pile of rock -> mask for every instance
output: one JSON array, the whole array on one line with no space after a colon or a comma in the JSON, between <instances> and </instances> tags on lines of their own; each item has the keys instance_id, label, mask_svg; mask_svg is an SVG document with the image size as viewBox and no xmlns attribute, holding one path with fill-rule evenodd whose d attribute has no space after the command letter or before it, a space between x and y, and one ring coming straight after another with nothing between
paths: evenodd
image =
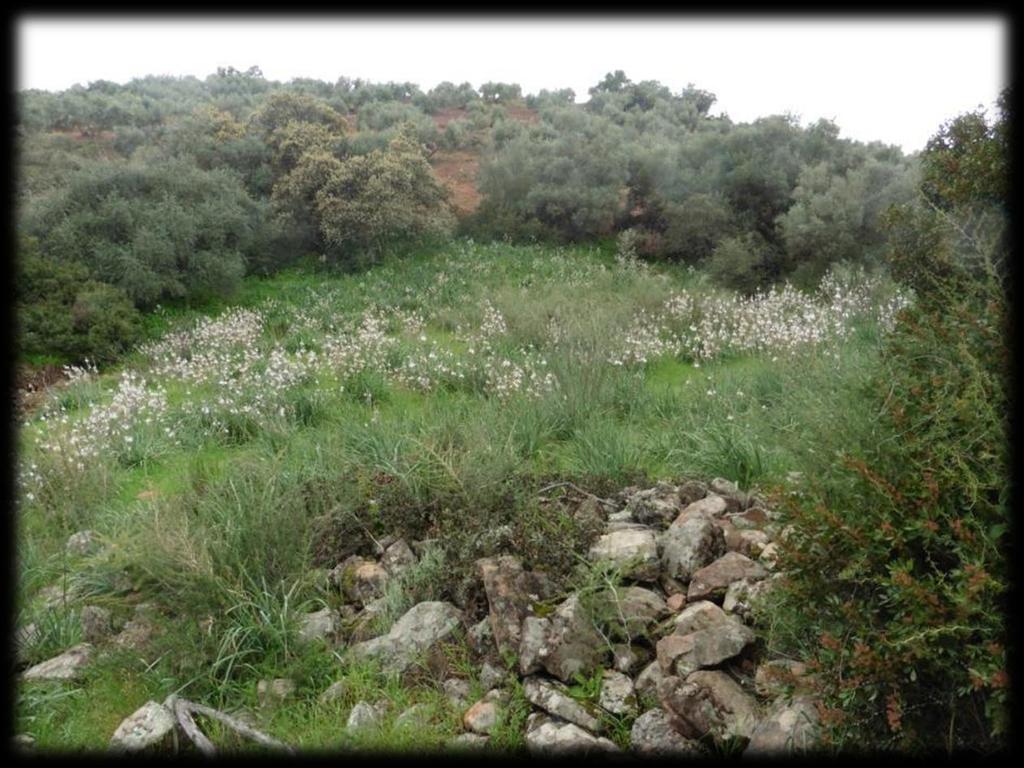
<instances>
[{"instance_id":1,"label":"pile of rock","mask_svg":"<svg viewBox=\"0 0 1024 768\"><path fill-rule=\"evenodd\" d=\"M490 609L486 618L470 630L470 637L492 637L492 648L478 647L486 656L515 655L525 695L536 710L527 723L527 747L537 752L614 751L618 747L604 736L610 716L634 716L630 749L642 755L697 754L715 746L754 753L777 753L812 748L817 737L818 709L808 695L806 668L783 660L758 661L757 635L747 623L753 603L776 583L773 514L761 501L719 478L707 486L697 481L622 492L614 509L588 502L579 515L605 514L604 530L587 553L591 562L621 575L621 586L587 594L571 594L552 606L543 593L544 575L527 572L514 556L487 558L477 564ZM568 696L566 685L579 675L602 681L597 700L585 705ZM485 737L488 731L468 715L483 706L479 701L467 712L466 729Z\"/></svg>"}]
</instances>

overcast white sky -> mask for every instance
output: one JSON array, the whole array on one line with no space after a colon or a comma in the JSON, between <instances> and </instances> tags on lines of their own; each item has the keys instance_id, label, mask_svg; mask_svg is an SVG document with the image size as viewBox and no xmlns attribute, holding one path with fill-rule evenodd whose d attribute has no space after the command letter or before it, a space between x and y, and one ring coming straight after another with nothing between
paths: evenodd
<instances>
[{"instance_id":1,"label":"overcast white sky","mask_svg":"<svg viewBox=\"0 0 1024 768\"><path fill-rule=\"evenodd\" d=\"M333 82L341 75L379 81L412 81L427 90L443 80L479 85L490 80L519 83L525 92L571 87L579 102L606 72L621 68L633 81L656 79L677 92L689 82L718 95L713 112L726 112L736 122L788 111L799 115L805 124L821 117L835 119L843 137L899 144L908 152L920 149L943 121L980 105L990 108L1008 78L1008 21L1000 16L824 17L820 19L684 16L619 18L583 17L443 18L247 17L66 17L25 15L18 22L18 88L57 90L103 78L121 83L146 74L194 75L201 78L228 64L242 70L257 64L271 81L308 76Z\"/></svg>"}]
</instances>

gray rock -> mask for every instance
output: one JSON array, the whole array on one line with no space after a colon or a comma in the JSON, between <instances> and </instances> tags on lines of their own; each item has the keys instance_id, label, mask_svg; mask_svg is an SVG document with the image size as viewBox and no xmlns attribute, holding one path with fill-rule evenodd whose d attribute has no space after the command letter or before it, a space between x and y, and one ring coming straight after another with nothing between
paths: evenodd
<instances>
[{"instance_id":1,"label":"gray rock","mask_svg":"<svg viewBox=\"0 0 1024 768\"><path fill-rule=\"evenodd\" d=\"M35 665L22 673L22 679L26 681L45 680L57 680L64 681L77 679L90 660L93 652L93 646L88 643L82 643L69 649L58 656Z\"/></svg>"},{"instance_id":2,"label":"gray rock","mask_svg":"<svg viewBox=\"0 0 1024 768\"><path fill-rule=\"evenodd\" d=\"M398 620L387 635L358 643L351 647L351 652L358 658L373 658L392 669L403 672L416 661L419 656L437 644L451 637L462 621L462 613L450 603L436 601L418 603Z\"/></svg>"},{"instance_id":3,"label":"gray rock","mask_svg":"<svg viewBox=\"0 0 1024 768\"><path fill-rule=\"evenodd\" d=\"M693 514L680 521L675 522L660 535L661 562L664 575L685 582L689 581L695 572L711 563L725 553L725 539L720 528L708 518L700 514Z\"/></svg>"},{"instance_id":4,"label":"gray rock","mask_svg":"<svg viewBox=\"0 0 1024 768\"><path fill-rule=\"evenodd\" d=\"M113 643L120 648L137 651L144 650L155 632L155 626L147 619L141 618L128 621L120 632L113 639Z\"/></svg>"},{"instance_id":5,"label":"gray rock","mask_svg":"<svg viewBox=\"0 0 1024 768\"><path fill-rule=\"evenodd\" d=\"M633 518L632 512L628 510L623 510L621 511L609 514L607 520L608 523L634 523L638 522Z\"/></svg>"},{"instance_id":6,"label":"gray rock","mask_svg":"<svg viewBox=\"0 0 1024 768\"><path fill-rule=\"evenodd\" d=\"M346 730L351 733L352 732L376 728L380 727L382 719L381 707L372 705L365 701L359 701L353 706L346 723Z\"/></svg>"},{"instance_id":7,"label":"gray rock","mask_svg":"<svg viewBox=\"0 0 1024 768\"><path fill-rule=\"evenodd\" d=\"M320 640L331 640L338 631L340 624L338 613L329 607L322 610L306 614L301 617L298 636L300 641L304 643L310 643Z\"/></svg>"},{"instance_id":8,"label":"gray rock","mask_svg":"<svg viewBox=\"0 0 1024 768\"><path fill-rule=\"evenodd\" d=\"M130 753L167 748L172 746L175 741L176 719L168 707L154 701L148 701L119 725L112 736L109 746L112 751Z\"/></svg>"},{"instance_id":9,"label":"gray rock","mask_svg":"<svg viewBox=\"0 0 1024 768\"><path fill-rule=\"evenodd\" d=\"M279 678L270 680L260 680L257 684L257 699L261 707L275 706L293 697L298 686L292 679Z\"/></svg>"},{"instance_id":10,"label":"gray rock","mask_svg":"<svg viewBox=\"0 0 1024 768\"><path fill-rule=\"evenodd\" d=\"M409 707L397 716L394 722L395 729L417 729L425 727L429 723L430 717L430 709L426 704L419 703Z\"/></svg>"},{"instance_id":11,"label":"gray rock","mask_svg":"<svg viewBox=\"0 0 1024 768\"><path fill-rule=\"evenodd\" d=\"M349 690L349 686L346 681L342 680L333 683L320 695L319 700L321 704L329 704L334 703L343 699Z\"/></svg>"},{"instance_id":12,"label":"gray rock","mask_svg":"<svg viewBox=\"0 0 1024 768\"><path fill-rule=\"evenodd\" d=\"M653 488L638 492L632 495L627 502L626 509L639 523L662 525L667 524L679 514L680 504L677 486L665 483L660 483Z\"/></svg>"},{"instance_id":13,"label":"gray rock","mask_svg":"<svg viewBox=\"0 0 1024 768\"><path fill-rule=\"evenodd\" d=\"M673 521L673 524L681 523L687 518L698 515L712 519L720 517L725 514L728 508L727 500L718 494L710 494L686 506Z\"/></svg>"},{"instance_id":14,"label":"gray rock","mask_svg":"<svg viewBox=\"0 0 1024 768\"><path fill-rule=\"evenodd\" d=\"M737 552L753 559L757 559L770 542L768 535L763 531L755 529L739 530L734 539L734 544L729 550Z\"/></svg>"},{"instance_id":15,"label":"gray rock","mask_svg":"<svg viewBox=\"0 0 1024 768\"><path fill-rule=\"evenodd\" d=\"M653 531L649 529L628 529L615 531L602 535L591 548L588 554L589 559L594 562L607 562L622 572L625 577L646 581L656 581L659 574L659 563L656 539Z\"/></svg>"},{"instance_id":16,"label":"gray rock","mask_svg":"<svg viewBox=\"0 0 1024 768\"><path fill-rule=\"evenodd\" d=\"M489 741L489 737L474 733L463 733L451 740L449 744L452 749L461 750L475 750L485 748Z\"/></svg>"},{"instance_id":17,"label":"gray rock","mask_svg":"<svg viewBox=\"0 0 1024 768\"><path fill-rule=\"evenodd\" d=\"M663 673L684 676L698 670L713 667L739 654L756 639L753 631L736 619L732 624L694 632L684 635L673 634L659 640L657 644L657 657Z\"/></svg>"},{"instance_id":18,"label":"gray rock","mask_svg":"<svg viewBox=\"0 0 1024 768\"><path fill-rule=\"evenodd\" d=\"M820 740L818 711L811 698L801 697L789 703L779 702L754 729L744 755L782 755L809 750L817 746Z\"/></svg>"},{"instance_id":19,"label":"gray rock","mask_svg":"<svg viewBox=\"0 0 1024 768\"><path fill-rule=\"evenodd\" d=\"M622 629L631 637L646 635L655 623L669 614L665 600L651 590L634 586L607 589L598 594L595 605L599 607L601 620Z\"/></svg>"},{"instance_id":20,"label":"gray rock","mask_svg":"<svg viewBox=\"0 0 1024 768\"><path fill-rule=\"evenodd\" d=\"M600 732L601 724L596 714L590 712L581 704L569 696L565 688L557 683L534 677L523 680L522 688L524 696L532 704L552 715L575 724L592 732Z\"/></svg>"},{"instance_id":21,"label":"gray rock","mask_svg":"<svg viewBox=\"0 0 1024 768\"><path fill-rule=\"evenodd\" d=\"M521 632L521 640L519 650L519 668L521 674L526 675L532 674L542 669L541 657L546 647L547 635L552 623L548 620L533 616L527 616L522 623Z\"/></svg>"},{"instance_id":22,"label":"gray rock","mask_svg":"<svg viewBox=\"0 0 1024 768\"><path fill-rule=\"evenodd\" d=\"M383 596L390 575L379 563L356 556L347 559L332 570L330 577L333 583L337 585L346 599L364 606L374 600Z\"/></svg>"},{"instance_id":23,"label":"gray rock","mask_svg":"<svg viewBox=\"0 0 1024 768\"><path fill-rule=\"evenodd\" d=\"M601 707L607 711L617 715L626 715L635 714L637 710L637 701L633 683L629 677L619 672L606 670L603 674L602 681L598 702Z\"/></svg>"},{"instance_id":24,"label":"gray rock","mask_svg":"<svg viewBox=\"0 0 1024 768\"><path fill-rule=\"evenodd\" d=\"M727 611L743 617L749 616L766 594L774 585L773 579L765 579L752 582L748 579L742 579L729 585L723 603L723 608Z\"/></svg>"},{"instance_id":25,"label":"gray rock","mask_svg":"<svg viewBox=\"0 0 1024 768\"><path fill-rule=\"evenodd\" d=\"M66 550L69 555L78 556L86 556L98 552L100 548L100 543L95 533L90 530L85 530L74 533L70 536L66 543Z\"/></svg>"},{"instance_id":26,"label":"gray rock","mask_svg":"<svg viewBox=\"0 0 1024 768\"><path fill-rule=\"evenodd\" d=\"M385 549L381 559L381 566L392 576L398 575L410 567L416 564L417 559L412 550L404 539L400 539Z\"/></svg>"},{"instance_id":27,"label":"gray rock","mask_svg":"<svg viewBox=\"0 0 1024 768\"><path fill-rule=\"evenodd\" d=\"M699 600L719 600L723 599L730 584L741 579L756 580L766 578L767 572L762 566L746 557L735 552L728 552L710 564L700 569L693 574L688 588L687 599L691 602Z\"/></svg>"},{"instance_id":28,"label":"gray rock","mask_svg":"<svg viewBox=\"0 0 1024 768\"><path fill-rule=\"evenodd\" d=\"M676 676L665 677L659 685L658 694L663 707L671 717L673 727L687 738L700 739L708 735L718 744L735 739L744 744L750 737L759 720L756 702L735 682L725 673L718 671L698 671L689 675L685 680Z\"/></svg>"},{"instance_id":29,"label":"gray rock","mask_svg":"<svg viewBox=\"0 0 1024 768\"><path fill-rule=\"evenodd\" d=\"M628 675L631 675L642 666L650 660L650 653L642 646L618 644L613 647L613 667L618 671Z\"/></svg>"},{"instance_id":30,"label":"gray rock","mask_svg":"<svg viewBox=\"0 0 1024 768\"><path fill-rule=\"evenodd\" d=\"M779 554L779 545L775 542L769 542L762 550L758 558L759 562L766 568L773 571L777 566Z\"/></svg>"},{"instance_id":31,"label":"gray rock","mask_svg":"<svg viewBox=\"0 0 1024 768\"><path fill-rule=\"evenodd\" d=\"M28 752L34 749L36 743L35 738L28 734L17 734L12 737L12 746L15 752Z\"/></svg>"},{"instance_id":32,"label":"gray rock","mask_svg":"<svg viewBox=\"0 0 1024 768\"><path fill-rule=\"evenodd\" d=\"M97 606L83 606L80 615L80 622L83 638L86 642L97 643L107 638L111 633L112 629L111 612L107 609Z\"/></svg>"},{"instance_id":33,"label":"gray rock","mask_svg":"<svg viewBox=\"0 0 1024 768\"><path fill-rule=\"evenodd\" d=\"M480 683L484 688L489 689L496 687L504 681L507 675L506 670L485 660L481 667L479 677Z\"/></svg>"},{"instance_id":34,"label":"gray rock","mask_svg":"<svg viewBox=\"0 0 1024 768\"><path fill-rule=\"evenodd\" d=\"M662 670L659 662L655 659L645 667L637 677L634 683L635 692L640 699L656 699L658 687L661 681L665 676Z\"/></svg>"},{"instance_id":35,"label":"gray rock","mask_svg":"<svg viewBox=\"0 0 1024 768\"><path fill-rule=\"evenodd\" d=\"M469 683L465 680L457 678L451 678L443 682L442 687L448 700L456 707L463 707L469 698L471 688Z\"/></svg>"},{"instance_id":36,"label":"gray rock","mask_svg":"<svg viewBox=\"0 0 1024 768\"><path fill-rule=\"evenodd\" d=\"M529 717L525 739L528 751L532 754L559 756L619 751L617 746L608 739L595 737L575 724L559 720L550 716L534 713Z\"/></svg>"},{"instance_id":37,"label":"gray rock","mask_svg":"<svg viewBox=\"0 0 1024 768\"><path fill-rule=\"evenodd\" d=\"M698 480L688 480L679 486L679 503L685 508L694 502L699 501L708 495L708 487L703 483Z\"/></svg>"},{"instance_id":38,"label":"gray rock","mask_svg":"<svg viewBox=\"0 0 1024 768\"><path fill-rule=\"evenodd\" d=\"M574 594L564 601L549 618L542 646L537 653L537 658L544 669L563 682L568 682L577 674L589 674L602 666L609 649L601 635L597 633L590 618L581 605L578 595Z\"/></svg>"},{"instance_id":39,"label":"gray rock","mask_svg":"<svg viewBox=\"0 0 1024 768\"><path fill-rule=\"evenodd\" d=\"M698 743L682 736L672 727L669 716L664 710L658 708L646 711L635 720L632 727L630 741L632 751L644 757L670 757L687 755L698 756L702 753Z\"/></svg>"},{"instance_id":40,"label":"gray rock","mask_svg":"<svg viewBox=\"0 0 1024 768\"><path fill-rule=\"evenodd\" d=\"M491 652L495 649L495 644L493 632L491 626L490 617L488 616L469 629L467 633L467 641L470 647L477 655L484 656Z\"/></svg>"},{"instance_id":41,"label":"gray rock","mask_svg":"<svg viewBox=\"0 0 1024 768\"><path fill-rule=\"evenodd\" d=\"M529 586L524 570L519 559L512 556L501 556L480 559L475 564L482 579L489 606L489 618L495 643L500 653L517 652L521 639L521 626L524 619L529 614L532 601Z\"/></svg>"}]
</instances>

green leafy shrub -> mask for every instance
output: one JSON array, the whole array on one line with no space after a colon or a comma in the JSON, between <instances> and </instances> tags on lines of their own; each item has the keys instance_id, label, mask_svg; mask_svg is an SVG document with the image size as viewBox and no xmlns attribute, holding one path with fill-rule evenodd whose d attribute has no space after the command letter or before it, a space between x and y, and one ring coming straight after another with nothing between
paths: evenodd
<instances>
[{"instance_id":1,"label":"green leafy shrub","mask_svg":"<svg viewBox=\"0 0 1024 768\"><path fill-rule=\"evenodd\" d=\"M805 650L818 668L834 738L870 738L872 744L934 750L939 733L946 748L987 751L1006 743L1008 693L1006 608L1008 595L1009 457L1007 412L1009 407L1008 296L1003 267L1007 255L1002 195L1006 181L999 173L988 173L988 184L956 178L1000 153L1005 115L985 132L975 131L978 115L967 115L947 126L924 154L925 175L935 196L929 208L905 208L891 213L893 274L914 289L917 302L903 313L883 348L882 369L877 377L882 435L868 448L849 453L789 514L795 530L784 548L784 561L793 569L787 596L794 636L814 637L816 643ZM949 164L949 151L962 159L956 167Z\"/></svg>"}]
</instances>

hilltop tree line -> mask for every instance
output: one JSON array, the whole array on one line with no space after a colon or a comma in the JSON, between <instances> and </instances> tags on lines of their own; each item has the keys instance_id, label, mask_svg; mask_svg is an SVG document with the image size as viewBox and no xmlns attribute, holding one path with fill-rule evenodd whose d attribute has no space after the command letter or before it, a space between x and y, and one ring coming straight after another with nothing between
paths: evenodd
<instances>
[{"instance_id":1,"label":"hilltop tree line","mask_svg":"<svg viewBox=\"0 0 1024 768\"><path fill-rule=\"evenodd\" d=\"M632 82L622 71L608 74L579 105L571 88L524 96L515 83L442 83L425 92L413 83L372 83L357 79L268 81L256 66L244 71L227 67L205 78L148 76L121 85L102 80L56 93L29 89L18 94L19 298L23 353L72 360L113 358L137 340L138 315L164 303L229 295L245 273L268 273L302 260L351 268L393 251L462 234L519 241L578 242L605 240L629 229L641 257L701 264L725 285L749 292L783 278L812 283L835 261L877 262L886 241L880 217L890 205L914 198L917 162L894 147L840 139L838 126L824 119L804 128L794 116L773 116L742 124L712 113L715 95L691 85L677 93L655 81ZM472 215L456 220L429 161L438 149L468 149L481 153L480 205ZM535 112L534 122L517 119L525 108ZM104 302L88 299L103 285ZM444 112L443 130L433 117Z\"/></svg>"}]
</instances>

